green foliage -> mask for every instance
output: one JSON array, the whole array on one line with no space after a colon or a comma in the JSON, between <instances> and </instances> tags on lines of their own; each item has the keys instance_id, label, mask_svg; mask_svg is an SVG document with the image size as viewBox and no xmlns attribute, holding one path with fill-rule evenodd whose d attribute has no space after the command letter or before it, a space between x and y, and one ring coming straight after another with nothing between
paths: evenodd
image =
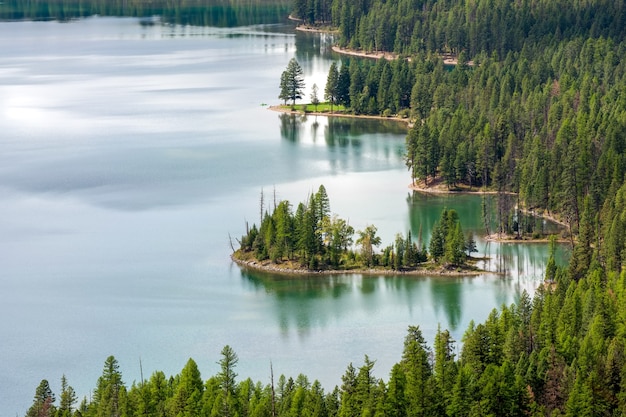
<instances>
[{"instance_id":1,"label":"green foliage","mask_svg":"<svg viewBox=\"0 0 626 417\"><path fill-rule=\"evenodd\" d=\"M374 257L374 247L381 245L381 239L376 234L378 229L373 225L369 225L363 230L357 232L358 237L355 243L361 247L361 255L364 259L365 263L368 267L373 265Z\"/></svg>"},{"instance_id":2,"label":"green foliage","mask_svg":"<svg viewBox=\"0 0 626 417\"><path fill-rule=\"evenodd\" d=\"M126 389L122 379L122 375L119 369L119 365L114 356L109 356L105 362L102 376L98 380L97 386L94 392L92 405L90 407L89 414L98 417L119 417L125 415L126 411Z\"/></svg>"},{"instance_id":3,"label":"green foliage","mask_svg":"<svg viewBox=\"0 0 626 417\"><path fill-rule=\"evenodd\" d=\"M432 390L432 369L430 359L431 352L418 326L409 326L408 333L405 338L404 347L401 364L406 375L406 384L405 394L408 402L407 407L407 416L415 416L430 415L434 404L434 398Z\"/></svg>"},{"instance_id":4,"label":"green foliage","mask_svg":"<svg viewBox=\"0 0 626 417\"><path fill-rule=\"evenodd\" d=\"M77 401L77 397L75 392L73 388L69 385L64 374L61 379L61 389L60 402L57 414L57 417L71 417L73 410L73 408Z\"/></svg>"},{"instance_id":5,"label":"green foliage","mask_svg":"<svg viewBox=\"0 0 626 417\"><path fill-rule=\"evenodd\" d=\"M483 2L414 6L396 2L373 2L349 8L344 0L333 5L335 24L341 28L342 44L369 49L395 50L412 54L412 65L401 59L390 65L349 64L350 72L342 65L342 73L351 75L348 98L343 94L343 101L350 104L355 113L372 113L371 103L376 103L379 112L390 115L410 105L412 114L418 118L407 139L407 163L414 179L427 181L439 173L452 188L459 183L497 187L503 197L499 199L498 220L501 232L520 231L519 219L511 220L512 205L505 196L508 191L520 191L525 207L559 212L574 231L579 227L581 202L588 191L587 183L593 185L596 195L606 195L610 181L602 180L619 171L617 182L623 177L623 167L616 171L606 165L609 159L601 156L603 145L591 139L605 136L603 130L614 132L622 122L601 116L597 110L600 97L621 95L620 80L614 74L623 74L623 65L614 59L622 48L623 30L613 30L597 23L589 12L607 22L616 22L623 18L624 8L603 7L593 2L586 6L562 9L553 2L540 2L532 6L532 12L551 17L530 22L528 8L505 1L489 7ZM459 62L453 71L444 71L440 60L433 57L432 52L450 52L460 51ZM571 19L577 21L576 29L564 36L561 24ZM597 36L599 27L616 36L615 43ZM604 66L603 74L594 67L591 51L596 52ZM532 223L527 223L521 233L537 234ZM593 28L594 38L585 41L580 35ZM469 67L464 50L475 58L474 67ZM611 230L617 240L622 230L617 224ZM485 42L497 33L503 42ZM610 99L603 104L611 109L616 102ZM384 40L382 33L391 33L392 40ZM585 98L592 99L595 107L586 104ZM561 109L576 109L574 115ZM436 37L436 33L447 34L451 37ZM603 114L619 114L607 109ZM574 100L581 100L582 106L575 105ZM473 18L467 21L469 9ZM581 78L584 82L570 82ZM460 42L456 47L449 42Z\"/></svg>"},{"instance_id":6,"label":"green foliage","mask_svg":"<svg viewBox=\"0 0 626 417\"><path fill-rule=\"evenodd\" d=\"M238 356L230 346L226 345L221 352L222 357L218 363L221 369L217 377L220 389L220 400L218 406L220 411L219 415L222 416L227 417L236 415L237 403L237 385L235 379L237 375L234 370L235 367L238 361Z\"/></svg>"},{"instance_id":7,"label":"green foliage","mask_svg":"<svg viewBox=\"0 0 626 417\"><path fill-rule=\"evenodd\" d=\"M330 23L331 20L332 0L293 0L293 14L308 24L312 24L317 23L321 24Z\"/></svg>"},{"instance_id":8,"label":"green foliage","mask_svg":"<svg viewBox=\"0 0 626 417\"><path fill-rule=\"evenodd\" d=\"M331 113L333 110L333 106L338 103L339 92L338 91L339 72L335 62L333 62L330 67L325 88L324 99L330 103L331 109Z\"/></svg>"},{"instance_id":9,"label":"green foliage","mask_svg":"<svg viewBox=\"0 0 626 417\"><path fill-rule=\"evenodd\" d=\"M476 252L477 250L477 244L474 238L474 236L472 232L468 233L467 238L465 244L465 248L467 251L467 256L471 258L471 253Z\"/></svg>"},{"instance_id":10,"label":"green foliage","mask_svg":"<svg viewBox=\"0 0 626 417\"><path fill-rule=\"evenodd\" d=\"M432 259L437 263L442 261L449 265L459 266L464 264L466 260L465 250L466 246L465 239L457 212L453 210L444 209L441 214L439 220L434 224L429 248ZM476 250L474 243L474 251Z\"/></svg>"},{"instance_id":11,"label":"green foliage","mask_svg":"<svg viewBox=\"0 0 626 417\"><path fill-rule=\"evenodd\" d=\"M199 414L201 409L201 399L204 391L204 387L199 370L196 363L193 359L189 359L182 371L175 387L172 401L170 403L170 411L172 415L183 417L195 416Z\"/></svg>"},{"instance_id":12,"label":"green foliage","mask_svg":"<svg viewBox=\"0 0 626 417\"><path fill-rule=\"evenodd\" d=\"M618 415L626 406L625 382L626 378L626 333L623 328L626 274L606 276L596 270L577 280L570 280L566 290L539 289L533 300L524 292L517 304L492 311L485 323L471 323L464 337L460 358L456 359L454 342L447 330L438 329L432 352L418 326L409 326L400 361L392 367L387 383L374 375L375 362L366 355L361 366L348 365L339 388L326 394L318 381L311 383L305 375L299 375L295 380L281 375L275 386L256 384L249 379L238 382L234 370L238 360L236 353L228 346L222 348L219 373L203 382L196 364L190 358L180 374L168 379L162 372L155 372L150 379L127 390L122 381L116 360L109 356L91 403L85 399L73 415L104 415L136 416L153 415L162 417L193 415L222 416L343 416L366 415L407 416L438 415L459 416L490 415L496 416L557 415ZM37 389L35 399L28 416L54 415L54 395L45 379ZM576 349L567 348L567 339L581 340ZM63 399L58 414L69 404ZM114 392L118 393L118 405L114 407ZM63 391L70 390L65 381ZM448 213L447 220L456 218ZM557 267L557 277L563 271ZM604 288L614 288L609 294Z\"/></svg>"}]
</instances>

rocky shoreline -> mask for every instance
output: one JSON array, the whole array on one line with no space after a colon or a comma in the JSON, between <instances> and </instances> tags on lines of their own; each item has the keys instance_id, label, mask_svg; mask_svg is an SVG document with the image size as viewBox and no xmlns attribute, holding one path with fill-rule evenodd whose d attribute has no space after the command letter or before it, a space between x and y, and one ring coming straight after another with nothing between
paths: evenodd
<instances>
[{"instance_id":1,"label":"rocky shoreline","mask_svg":"<svg viewBox=\"0 0 626 417\"><path fill-rule=\"evenodd\" d=\"M382 269L378 268L362 269L340 270L335 269L329 270L311 270L303 268L294 268L284 267L269 261L245 260L239 259L233 254L230 259L241 267L259 271L290 276L340 275L351 275L355 274L372 276L376 275L395 276L426 276L457 277L476 276L490 272L476 269L455 269L453 270L444 268L434 269L420 268L414 269L398 270Z\"/></svg>"}]
</instances>

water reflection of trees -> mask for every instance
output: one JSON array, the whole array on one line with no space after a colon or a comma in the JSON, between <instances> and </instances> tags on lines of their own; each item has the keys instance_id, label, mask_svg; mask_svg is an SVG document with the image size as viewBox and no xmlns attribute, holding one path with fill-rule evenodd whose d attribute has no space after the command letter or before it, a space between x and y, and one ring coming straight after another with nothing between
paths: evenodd
<instances>
[{"instance_id":1,"label":"water reflection of trees","mask_svg":"<svg viewBox=\"0 0 626 417\"><path fill-rule=\"evenodd\" d=\"M314 73L316 68L321 66L331 58L332 50L332 46L335 42L335 37L330 34L324 34L296 31L295 36L296 58L306 73ZM320 92L323 92L323 86L320 86Z\"/></svg>"},{"instance_id":2,"label":"water reflection of trees","mask_svg":"<svg viewBox=\"0 0 626 417\"><path fill-rule=\"evenodd\" d=\"M424 233L424 238L427 244L430 238L429 234L434 224L439 218L444 208L456 210L459 215L464 232L472 231L478 234L484 233L484 228L482 227L481 206L480 196L470 195L458 195L434 194L419 192L412 192L407 194L407 203L409 207L409 222L411 226L412 233L418 233L420 226Z\"/></svg>"},{"instance_id":3,"label":"water reflection of trees","mask_svg":"<svg viewBox=\"0 0 626 417\"><path fill-rule=\"evenodd\" d=\"M288 277L263 272L241 269L242 280L255 291L271 295L273 309L282 332L287 336L291 330L295 330L301 335L307 335L313 327L325 327L338 319L348 317L358 311L364 311L369 315L375 315L384 307L401 305L412 317L420 309L432 307L434 316L444 313L441 326L455 330L460 323L462 315L462 290L467 278L439 278L421 277L340 275L335 276L319 275Z\"/></svg>"},{"instance_id":4,"label":"water reflection of trees","mask_svg":"<svg viewBox=\"0 0 626 417\"><path fill-rule=\"evenodd\" d=\"M204 0L188 0L184 1L156 0L149 1L141 0L126 0L124 2L100 1L68 0L62 2L47 0L4 0L0 12L0 20L53 20L66 21L95 15L125 17L145 17L160 16L163 22L170 24L227 27L244 26L258 24L267 24L284 22L291 8L291 0L247 0L243 2L236 0L215 0L208 3Z\"/></svg>"},{"instance_id":5,"label":"water reflection of trees","mask_svg":"<svg viewBox=\"0 0 626 417\"><path fill-rule=\"evenodd\" d=\"M324 119L324 137L325 141L328 146L346 146L353 145L357 146L361 145L360 138L365 135L380 134L385 134L402 135L406 134L406 127L397 122L381 120L367 120L345 117L329 117L310 115L299 113L281 113L279 116L281 137L286 140L292 142L298 142L309 128L313 138L317 138L318 130L321 124L320 119Z\"/></svg>"},{"instance_id":6,"label":"water reflection of trees","mask_svg":"<svg viewBox=\"0 0 626 417\"><path fill-rule=\"evenodd\" d=\"M284 334L288 334L291 327L295 328L300 335L307 335L312 327L318 326L323 327L327 326L331 318L343 315L342 304L338 300L353 291L350 280L340 276L317 275L313 276L286 277L257 271L249 271L242 269L241 273L244 281L249 284L257 291L262 291L272 296L273 301L272 306L275 311L280 328Z\"/></svg>"},{"instance_id":7,"label":"water reflection of trees","mask_svg":"<svg viewBox=\"0 0 626 417\"><path fill-rule=\"evenodd\" d=\"M495 196L465 195L446 195L412 192L407 195L406 201L409 207L409 223L414 237L422 230L422 238L427 245L430 239L430 231L444 208L454 209L458 212L464 232L474 232L479 242L478 249L480 255L484 255L487 259L477 265L481 268L497 273L503 277L534 279L541 278L547 261L548 253L548 243L510 243L490 242L484 240L485 230L482 217L482 201L484 197L487 201L486 206L496 209ZM558 233L560 229L557 224L547 222L543 229L547 232ZM521 216L522 224L538 221L536 216L531 213ZM561 245L559 253L559 260L564 263L568 257L565 245ZM495 223L491 223L491 230L495 229ZM490 216L491 220L496 217Z\"/></svg>"},{"instance_id":8,"label":"water reflection of trees","mask_svg":"<svg viewBox=\"0 0 626 417\"><path fill-rule=\"evenodd\" d=\"M290 142L295 143L299 142L300 140L301 133L304 129L304 124L307 120L307 116L303 115L288 113L279 113L280 127L280 133L282 138Z\"/></svg>"},{"instance_id":9,"label":"water reflection of trees","mask_svg":"<svg viewBox=\"0 0 626 417\"><path fill-rule=\"evenodd\" d=\"M463 282L466 278L457 278L448 277L440 279L431 279L431 292L433 300L433 304L436 311L443 311L446 316L450 331L456 331L462 316L462 294L461 289Z\"/></svg>"}]
</instances>

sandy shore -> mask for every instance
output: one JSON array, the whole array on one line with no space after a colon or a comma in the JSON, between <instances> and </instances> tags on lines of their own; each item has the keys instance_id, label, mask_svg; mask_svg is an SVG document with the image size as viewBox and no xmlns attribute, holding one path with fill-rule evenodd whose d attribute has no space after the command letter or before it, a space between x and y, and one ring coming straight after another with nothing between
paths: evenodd
<instances>
[{"instance_id":1,"label":"sandy shore","mask_svg":"<svg viewBox=\"0 0 626 417\"><path fill-rule=\"evenodd\" d=\"M296 27L297 32L298 31L306 32L319 33L325 33L334 34L339 33L339 31L328 28L313 27L313 26L300 25Z\"/></svg>"},{"instance_id":2,"label":"sandy shore","mask_svg":"<svg viewBox=\"0 0 626 417\"><path fill-rule=\"evenodd\" d=\"M379 59L384 58L388 60L393 60L398 59L398 55L393 53L387 52L369 52L357 50L353 50L346 48L342 48L337 46L333 46L332 50L337 53L347 55L366 58Z\"/></svg>"},{"instance_id":3,"label":"sandy shore","mask_svg":"<svg viewBox=\"0 0 626 417\"><path fill-rule=\"evenodd\" d=\"M342 48L338 46L333 46L332 50L337 53L352 56L375 59L379 59L384 58L388 60L394 60L399 58L399 55L394 53L388 52L368 52L360 50L354 50L347 48ZM456 56L451 54L442 54L441 57L445 65L453 66L458 64L458 60ZM467 64L469 66L474 66L473 61L468 61ZM407 60L411 61L410 56Z\"/></svg>"},{"instance_id":4,"label":"sandy shore","mask_svg":"<svg viewBox=\"0 0 626 417\"><path fill-rule=\"evenodd\" d=\"M388 121L401 122L405 124L410 128L412 124L409 118L393 117L389 117L373 115L359 115L340 113L316 112L309 112L305 113L300 110L292 110L290 106L274 105L267 108L273 111L291 114L305 115L307 116L312 115L316 116L337 117L369 119Z\"/></svg>"},{"instance_id":5,"label":"sandy shore","mask_svg":"<svg viewBox=\"0 0 626 417\"><path fill-rule=\"evenodd\" d=\"M489 190L485 190L477 186L471 188L467 185L459 186L454 189L449 189L441 177L437 177L429 180L428 184L421 180L409 185L409 188L415 191L426 193L439 194L465 194L488 195L493 195L497 194L497 191Z\"/></svg>"}]
</instances>

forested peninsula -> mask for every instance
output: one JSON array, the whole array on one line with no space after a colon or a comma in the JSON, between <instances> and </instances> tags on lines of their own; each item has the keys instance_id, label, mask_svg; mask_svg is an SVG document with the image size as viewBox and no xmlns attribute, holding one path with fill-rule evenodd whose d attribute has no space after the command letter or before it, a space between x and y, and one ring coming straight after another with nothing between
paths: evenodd
<instances>
[{"instance_id":1,"label":"forested peninsula","mask_svg":"<svg viewBox=\"0 0 626 417\"><path fill-rule=\"evenodd\" d=\"M560 217L576 239L569 265L561 267L550 261L544 276L549 285L540 285L532 298L524 292L516 304L494 309L484 323L471 323L461 341L453 341L446 330L439 330L431 349L416 326L408 329L402 356L386 378L376 377L374 361L366 356L362 364L350 364L335 388L326 389L302 375L265 383L235 378L236 354L226 347L222 353L220 374L204 379L191 359L179 375L168 377L157 371L148 379L124 385L115 357L108 358L92 398L79 403L65 382L58 408L46 379L39 385L28 416L407 416L626 416L626 182L626 9L623 1L521 0L295 0L293 13L309 24L324 24L339 28L339 44L355 49L396 52L401 58L393 61L346 59L339 70L350 83L344 100L354 112L407 113L415 122L407 137L406 163L415 181L429 182L439 176L450 186L462 183L498 191L499 228L504 231L514 227L511 210L517 203L528 210L545 211ZM443 65L441 53L457 54L459 63L451 68Z\"/></svg>"}]
</instances>

